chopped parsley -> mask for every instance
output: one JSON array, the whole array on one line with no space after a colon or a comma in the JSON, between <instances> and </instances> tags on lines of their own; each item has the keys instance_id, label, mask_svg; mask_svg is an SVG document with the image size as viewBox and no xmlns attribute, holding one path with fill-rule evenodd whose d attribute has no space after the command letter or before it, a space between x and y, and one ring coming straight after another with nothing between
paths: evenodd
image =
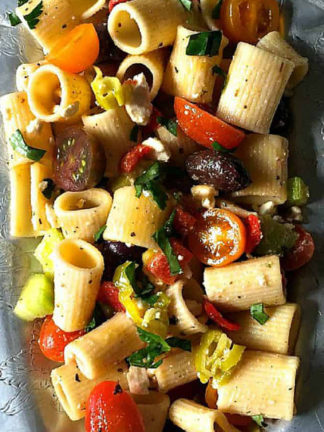
<instances>
[{"instance_id":1,"label":"chopped parsley","mask_svg":"<svg viewBox=\"0 0 324 432\"><path fill-rule=\"evenodd\" d=\"M219 54L219 49L221 44L222 38L222 32L218 30L214 31L202 32L194 34L189 37L189 41L186 50L186 55L193 56L207 56L211 57Z\"/></svg>"},{"instance_id":2,"label":"chopped parsley","mask_svg":"<svg viewBox=\"0 0 324 432\"><path fill-rule=\"evenodd\" d=\"M101 238L107 226L105 225L104 225L94 234L94 238L95 242L98 242Z\"/></svg>"}]
</instances>

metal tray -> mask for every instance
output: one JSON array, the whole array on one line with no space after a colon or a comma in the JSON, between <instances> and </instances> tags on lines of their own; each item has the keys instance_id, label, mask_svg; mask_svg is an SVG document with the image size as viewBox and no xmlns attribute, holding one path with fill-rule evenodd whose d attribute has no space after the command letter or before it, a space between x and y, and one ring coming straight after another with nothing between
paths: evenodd
<instances>
[{"instance_id":1,"label":"metal tray","mask_svg":"<svg viewBox=\"0 0 324 432\"><path fill-rule=\"evenodd\" d=\"M302 306L303 318L297 352L302 361L298 382L296 404L298 414L292 422L274 422L267 429L279 432L324 432L324 321L322 315L324 311L324 298L321 294L321 289L324 285L324 264L322 260L324 248L324 198L324 25L324 0L287 0L282 2L286 20L289 40L300 53L310 59L310 72L291 100L293 126L290 136L290 173L302 176L311 189L311 199L307 209L307 227L314 235L317 249L314 258L310 264L289 278L288 290L290 299L296 301ZM37 241L31 240L10 241L8 233L8 221L9 185L6 158L6 145L2 138L0 157L0 323L1 332L0 353L0 432L75 432L83 430L83 422L70 422L56 401L49 377L49 372L55 365L45 360L39 351L37 342L39 329L39 322L27 325L15 318L12 312L22 286L29 272L37 270L37 264L31 255ZM5 13L13 8L14 0L0 0L0 95L15 91L15 71L20 62L37 60L40 51L35 50L29 37L22 30L10 28Z\"/></svg>"}]
</instances>

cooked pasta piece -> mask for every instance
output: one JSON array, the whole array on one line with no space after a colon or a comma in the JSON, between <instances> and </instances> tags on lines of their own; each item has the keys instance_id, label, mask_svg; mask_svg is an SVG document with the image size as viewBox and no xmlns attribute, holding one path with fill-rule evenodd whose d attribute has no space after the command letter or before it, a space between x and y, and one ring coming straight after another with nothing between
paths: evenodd
<instances>
[{"instance_id":1,"label":"cooked pasta piece","mask_svg":"<svg viewBox=\"0 0 324 432\"><path fill-rule=\"evenodd\" d=\"M214 87L217 75L213 71L213 66L221 64L223 49L228 43L227 39L223 36L218 55L212 57L206 56L195 56L186 55L186 51L190 36L199 33L183 26L178 26L177 35L171 56L166 69L162 86L163 91L170 95L183 97L191 101L201 103L208 103L212 101Z\"/></svg>"},{"instance_id":2,"label":"cooked pasta piece","mask_svg":"<svg viewBox=\"0 0 324 432\"><path fill-rule=\"evenodd\" d=\"M122 81L132 78L140 73L144 73L146 79L150 88L150 97L152 101L157 95L162 83L164 71L164 66L166 54L165 50L157 50L141 55L129 55L121 63L117 72L117 77Z\"/></svg>"},{"instance_id":3,"label":"cooked pasta piece","mask_svg":"<svg viewBox=\"0 0 324 432\"><path fill-rule=\"evenodd\" d=\"M168 395L153 391L146 395L132 395L142 415L144 423L145 428L145 432L162 432L166 421L170 404L170 399Z\"/></svg>"},{"instance_id":4,"label":"cooked pasta piece","mask_svg":"<svg viewBox=\"0 0 324 432\"><path fill-rule=\"evenodd\" d=\"M135 195L135 188L133 186L120 188L115 192L112 207L107 220L107 226L103 236L105 240L119 241L147 248L158 248L152 236L163 224L166 220L170 212L170 202L164 211L160 210L157 205L150 196L144 196L143 193L139 199Z\"/></svg>"},{"instance_id":5,"label":"cooked pasta piece","mask_svg":"<svg viewBox=\"0 0 324 432\"><path fill-rule=\"evenodd\" d=\"M94 309L97 296L104 267L104 263L103 258L99 250L92 245L82 240L70 239L66 239L59 243L53 255L54 266L55 306L52 320L64 331L70 332L82 329L89 323Z\"/></svg>"},{"instance_id":6,"label":"cooked pasta piece","mask_svg":"<svg viewBox=\"0 0 324 432\"><path fill-rule=\"evenodd\" d=\"M105 372L96 379L90 380L85 377L75 363L71 362L52 370L51 375L52 383L56 394L61 404L69 418L74 421L78 420L84 417L86 413L86 402L93 388L99 383L107 380L118 381L121 386L124 390L128 389L126 376L128 368L126 362L124 362L106 368Z\"/></svg>"},{"instance_id":7,"label":"cooked pasta piece","mask_svg":"<svg viewBox=\"0 0 324 432\"><path fill-rule=\"evenodd\" d=\"M215 9L217 5L218 5L223 2L220 0L200 0L201 12L204 19L207 25L210 30L215 30L219 29L219 26L217 26L217 20L212 16Z\"/></svg>"},{"instance_id":8,"label":"cooked pasta piece","mask_svg":"<svg viewBox=\"0 0 324 432\"><path fill-rule=\"evenodd\" d=\"M17 92L3 96L0 100L0 107L3 118L4 130L8 148L9 160L9 166L14 166L19 164L32 163L33 161L20 154L11 147L10 138L18 129L21 132L27 145L39 149L46 150L46 152L42 158L41 163L49 167L52 166L53 145L54 143L51 128L51 126L37 119L31 111L28 103L27 94L24 92Z\"/></svg>"},{"instance_id":9,"label":"cooked pasta piece","mask_svg":"<svg viewBox=\"0 0 324 432\"><path fill-rule=\"evenodd\" d=\"M293 88L303 80L306 75L308 71L308 59L299 55L292 47L288 42L283 39L279 32L274 31L269 33L265 36L258 42L257 47L272 53L289 60L294 63L295 68L288 82L287 87L291 89Z\"/></svg>"},{"instance_id":10,"label":"cooked pasta piece","mask_svg":"<svg viewBox=\"0 0 324 432\"><path fill-rule=\"evenodd\" d=\"M105 223L107 219L112 203L112 199L109 193L102 189L95 188L79 192L65 192L57 198L54 204L54 209L61 227L66 238L78 238L93 243L94 241L94 236Z\"/></svg>"},{"instance_id":11,"label":"cooked pasta piece","mask_svg":"<svg viewBox=\"0 0 324 432\"><path fill-rule=\"evenodd\" d=\"M285 138L275 135L266 135L250 134L239 147L235 155L242 160L251 178L252 182L247 188L232 193L231 195L236 201L252 205L260 205L268 201L272 201L276 205L285 203L287 197L288 157L288 142Z\"/></svg>"},{"instance_id":12,"label":"cooked pasta piece","mask_svg":"<svg viewBox=\"0 0 324 432\"><path fill-rule=\"evenodd\" d=\"M75 123L90 108L91 96L92 92L89 84L85 78L79 75L68 73L49 63L38 68L30 77L28 88L28 99L31 110L36 117L46 122L53 122L62 121L70 123Z\"/></svg>"},{"instance_id":13,"label":"cooked pasta piece","mask_svg":"<svg viewBox=\"0 0 324 432\"><path fill-rule=\"evenodd\" d=\"M197 380L197 373L195 368L193 356L191 352L183 351L179 351L175 350L170 353L167 357L163 359L163 363L154 371L154 376L157 382L159 391L166 393L172 389L177 387L191 382Z\"/></svg>"},{"instance_id":14,"label":"cooked pasta piece","mask_svg":"<svg viewBox=\"0 0 324 432\"><path fill-rule=\"evenodd\" d=\"M263 325L253 319L249 311L237 312L230 315L231 319L240 325L240 330L233 332L229 332L229 336L235 343L246 346L250 349L258 350L282 354L291 354L294 348L298 333L300 321L300 307L296 304L288 303L280 306L265 308L265 312L269 317L268 321Z\"/></svg>"},{"instance_id":15,"label":"cooked pasta piece","mask_svg":"<svg viewBox=\"0 0 324 432\"><path fill-rule=\"evenodd\" d=\"M296 375L300 360L296 357L290 357L279 354L267 353L259 351L245 351L239 364L235 369L228 382L218 388L218 407L221 411L243 415L262 415L267 418L291 420L294 414L294 394Z\"/></svg>"},{"instance_id":16,"label":"cooked pasta piece","mask_svg":"<svg viewBox=\"0 0 324 432\"><path fill-rule=\"evenodd\" d=\"M22 64L17 68L16 75L16 86L18 91L20 92L25 91L27 93L30 76L44 63L42 62L36 62L38 63Z\"/></svg>"},{"instance_id":17,"label":"cooked pasta piece","mask_svg":"<svg viewBox=\"0 0 324 432\"><path fill-rule=\"evenodd\" d=\"M181 3L177 0L132 0L134 1L118 4L113 10L109 16L108 21L108 31L114 42L120 49L130 54L143 54L170 45L175 41L177 26L184 22L187 15Z\"/></svg>"},{"instance_id":18,"label":"cooked pasta piece","mask_svg":"<svg viewBox=\"0 0 324 432\"><path fill-rule=\"evenodd\" d=\"M287 83L294 68L294 64L290 61L261 49L246 43L240 42L237 47L229 71L226 84L221 96L216 115L222 119L232 124L251 131L264 134L269 132L270 126L277 107L282 96Z\"/></svg>"},{"instance_id":19,"label":"cooked pasta piece","mask_svg":"<svg viewBox=\"0 0 324 432\"><path fill-rule=\"evenodd\" d=\"M46 211L46 204L51 204L51 199L46 197L42 192L46 186L46 180L44 186L44 179L51 179L52 174L52 170L46 166L40 163L35 163L30 165L31 177L31 197L32 219L32 223L35 231L40 232L49 230L51 226L47 218Z\"/></svg>"},{"instance_id":20,"label":"cooked pasta piece","mask_svg":"<svg viewBox=\"0 0 324 432\"><path fill-rule=\"evenodd\" d=\"M82 20L85 20L96 14L98 12L105 7L106 3L106 0L70 0L72 7L74 15L78 17L81 17Z\"/></svg>"},{"instance_id":21,"label":"cooked pasta piece","mask_svg":"<svg viewBox=\"0 0 324 432\"><path fill-rule=\"evenodd\" d=\"M133 321L123 313L117 313L115 316L101 325L80 338L70 343L65 349L65 362L68 363L75 361L82 373L89 379L93 379L98 377L106 371L108 367L119 363L134 352L142 348L144 344L138 336L137 329Z\"/></svg>"},{"instance_id":22,"label":"cooked pasta piece","mask_svg":"<svg viewBox=\"0 0 324 432\"><path fill-rule=\"evenodd\" d=\"M128 116L124 107L120 107L115 109L111 109L102 113L94 115L84 116L83 121L85 131L96 138L102 145L105 151L106 157L106 165L105 176L114 176L119 174L119 165L121 157L134 145L130 138L131 132L135 125Z\"/></svg>"},{"instance_id":23,"label":"cooked pasta piece","mask_svg":"<svg viewBox=\"0 0 324 432\"><path fill-rule=\"evenodd\" d=\"M218 307L222 310L229 311L237 311L249 309L251 305L258 303L262 303L267 306L283 305L286 301L285 296L280 268L280 262L278 256L268 256L231 264L225 267L219 268L206 268L204 272L204 284L208 298Z\"/></svg>"},{"instance_id":24,"label":"cooked pasta piece","mask_svg":"<svg viewBox=\"0 0 324 432\"><path fill-rule=\"evenodd\" d=\"M183 399L178 399L171 405L169 413L170 420L178 427L187 432L214 432L215 430L225 432L240 432L234 426L229 423L224 413L218 410L210 409L191 400Z\"/></svg>"}]
</instances>

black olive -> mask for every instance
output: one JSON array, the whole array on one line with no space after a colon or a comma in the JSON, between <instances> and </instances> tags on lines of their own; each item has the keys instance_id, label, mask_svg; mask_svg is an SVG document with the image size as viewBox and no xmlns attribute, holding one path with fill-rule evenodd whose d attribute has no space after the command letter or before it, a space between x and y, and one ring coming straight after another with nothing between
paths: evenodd
<instances>
[{"instance_id":1,"label":"black olive","mask_svg":"<svg viewBox=\"0 0 324 432\"><path fill-rule=\"evenodd\" d=\"M287 98L282 98L279 104L273 119L270 129L270 133L275 134L286 136L288 135L288 131L290 122L290 112L288 104L289 104L289 99Z\"/></svg>"},{"instance_id":2,"label":"black olive","mask_svg":"<svg viewBox=\"0 0 324 432\"><path fill-rule=\"evenodd\" d=\"M245 168L240 160L232 155L227 153L218 152L213 150L203 150L189 155L185 164L187 172L191 179L200 184L206 184L214 186L218 190L226 192L233 192L247 187L251 182L250 178Z\"/></svg>"},{"instance_id":3,"label":"black olive","mask_svg":"<svg viewBox=\"0 0 324 432\"><path fill-rule=\"evenodd\" d=\"M99 37L100 49L99 55L96 61L96 65L97 64L112 62L116 62L120 63L126 56L127 54L120 50L114 43L108 32L107 26L107 22L95 24L95 28Z\"/></svg>"}]
</instances>

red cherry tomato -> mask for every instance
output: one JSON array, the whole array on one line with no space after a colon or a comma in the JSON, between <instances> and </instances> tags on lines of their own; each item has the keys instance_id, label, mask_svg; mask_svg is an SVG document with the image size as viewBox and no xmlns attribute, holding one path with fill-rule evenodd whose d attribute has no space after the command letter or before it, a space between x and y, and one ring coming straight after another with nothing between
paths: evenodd
<instances>
[{"instance_id":1,"label":"red cherry tomato","mask_svg":"<svg viewBox=\"0 0 324 432\"><path fill-rule=\"evenodd\" d=\"M210 319L220 326L220 327L225 329L229 331L237 331L240 329L240 325L232 322L223 317L223 316L216 308L212 303L205 298L203 303L204 309L209 319Z\"/></svg>"},{"instance_id":2,"label":"red cherry tomato","mask_svg":"<svg viewBox=\"0 0 324 432\"><path fill-rule=\"evenodd\" d=\"M97 385L92 391L88 399L86 407L85 428L86 432L145 432L144 422L141 414L134 401L130 395L122 390L118 383L119 382L105 381Z\"/></svg>"},{"instance_id":3,"label":"red cherry tomato","mask_svg":"<svg viewBox=\"0 0 324 432\"><path fill-rule=\"evenodd\" d=\"M133 171L141 160L150 154L152 150L149 146L141 145L143 144L139 144L135 146L125 154L121 160L120 167L121 172L124 173L129 173Z\"/></svg>"},{"instance_id":4,"label":"red cherry tomato","mask_svg":"<svg viewBox=\"0 0 324 432\"><path fill-rule=\"evenodd\" d=\"M310 233L303 229L300 225L296 225L295 229L299 236L293 248L289 250L282 260L282 265L285 271L290 271L297 270L306 264L310 261L314 253L315 247L313 239Z\"/></svg>"},{"instance_id":5,"label":"red cherry tomato","mask_svg":"<svg viewBox=\"0 0 324 432\"><path fill-rule=\"evenodd\" d=\"M174 229L180 234L183 236L185 236L189 234L189 232L193 230L196 223L196 218L189 213L183 210L183 208L179 206L177 206L173 224Z\"/></svg>"},{"instance_id":6,"label":"red cherry tomato","mask_svg":"<svg viewBox=\"0 0 324 432\"><path fill-rule=\"evenodd\" d=\"M250 254L260 242L262 238L261 223L259 218L255 215L250 214L247 218L244 219L245 228L246 226L247 236L246 243L245 252Z\"/></svg>"},{"instance_id":7,"label":"red cherry tomato","mask_svg":"<svg viewBox=\"0 0 324 432\"><path fill-rule=\"evenodd\" d=\"M47 316L44 321L41 328L39 341L39 345L42 352L48 359L58 362L64 362L64 350L67 345L74 340L77 339L85 334L85 330L81 330L73 332L66 332L60 329L54 322L51 316Z\"/></svg>"},{"instance_id":8,"label":"red cherry tomato","mask_svg":"<svg viewBox=\"0 0 324 432\"><path fill-rule=\"evenodd\" d=\"M124 306L120 303L119 298L119 291L117 287L115 286L113 282L103 282L101 285L97 299L97 301L108 305L112 307L112 309L116 312L125 312L125 310Z\"/></svg>"}]
</instances>

